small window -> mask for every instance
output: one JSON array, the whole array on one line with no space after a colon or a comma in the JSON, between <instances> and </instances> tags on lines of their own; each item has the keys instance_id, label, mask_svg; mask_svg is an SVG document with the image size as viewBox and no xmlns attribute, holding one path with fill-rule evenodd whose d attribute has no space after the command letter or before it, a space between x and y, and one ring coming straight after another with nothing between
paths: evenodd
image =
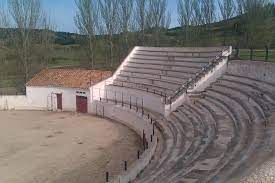
<instances>
[{"instance_id":1,"label":"small window","mask_svg":"<svg viewBox=\"0 0 275 183\"><path fill-rule=\"evenodd\" d=\"M77 94L80 94L85 95L86 93L87 92L76 91Z\"/></svg>"}]
</instances>

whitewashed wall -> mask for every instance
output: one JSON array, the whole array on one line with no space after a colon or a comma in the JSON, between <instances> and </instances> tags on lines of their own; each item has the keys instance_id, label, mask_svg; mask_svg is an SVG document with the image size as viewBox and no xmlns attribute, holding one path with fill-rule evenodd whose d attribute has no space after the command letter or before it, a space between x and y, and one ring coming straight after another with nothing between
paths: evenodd
<instances>
[{"instance_id":1,"label":"whitewashed wall","mask_svg":"<svg viewBox=\"0 0 275 183\"><path fill-rule=\"evenodd\" d=\"M90 95L89 90L77 89L72 88L44 87L38 87L28 86L26 89L28 104L34 108L39 108L42 110L56 110L57 106L56 100L56 93L62 93L62 105L63 111L76 111L76 96L81 94L76 93L77 91L82 92L86 92L86 94L82 96L87 96L88 98L88 112L90 108L91 109L90 105L91 105L90 99Z\"/></svg>"},{"instance_id":2,"label":"whitewashed wall","mask_svg":"<svg viewBox=\"0 0 275 183\"><path fill-rule=\"evenodd\" d=\"M0 110L15 110L30 109L28 102L27 97L22 95L23 96L19 95L21 96L0 96Z\"/></svg>"}]
</instances>

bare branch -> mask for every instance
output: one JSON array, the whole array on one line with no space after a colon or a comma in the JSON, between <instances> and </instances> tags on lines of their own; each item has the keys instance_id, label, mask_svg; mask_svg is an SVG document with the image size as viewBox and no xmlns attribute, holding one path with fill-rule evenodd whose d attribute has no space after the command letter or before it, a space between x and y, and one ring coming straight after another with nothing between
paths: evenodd
<instances>
[{"instance_id":1,"label":"bare branch","mask_svg":"<svg viewBox=\"0 0 275 183\"><path fill-rule=\"evenodd\" d=\"M233 17L235 12L235 5L234 0L220 0L218 1L219 7L221 14L223 20L227 20Z\"/></svg>"},{"instance_id":2,"label":"bare branch","mask_svg":"<svg viewBox=\"0 0 275 183\"><path fill-rule=\"evenodd\" d=\"M147 19L146 12L147 14L148 2L147 0L136 0L136 5L135 16L135 20L137 25L137 29L140 33L140 45L144 45L145 43L145 32Z\"/></svg>"},{"instance_id":3,"label":"bare branch","mask_svg":"<svg viewBox=\"0 0 275 183\"><path fill-rule=\"evenodd\" d=\"M132 0L119 0L119 7L120 5L119 11L119 15L120 19L119 24L120 24L123 35L123 39L124 51L126 53L128 53L129 46L128 37L131 22L133 13L133 5L134 1Z\"/></svg>"},{"instance_id":4,"label":"bare branch","mask_svg":"<svg viewBox=\"0 0 275 183\"><path fill-rule=\"evenodd\" d=\"M88 37L88 39L84 44L87 55L89 59L90 66L94 69L95 56L96 36L96 35L99 31L99 18L98 5L96 0L75 0L75 3L77 7L77 12L74 19L76 27L77 27L79 33Z\"/></svg>"},{"instance_id":5,"label":"bare branch","mask_svg":"<svg viewBox=\"0 0 275 183\"><path fill-rule=\"evenodd\" d=\"M108 36L108 40L109 44L111 67L115 66L114 65L113 57L114 57L113 53L114 45L113 38L114 34L118 33L119 29L118 18L118 12L119 4L118 0L99 0L99 5L101 14L101 18L103 26L103 30Z\"/></svg>"},{"instance_id":6,"label":"bare branch","mask_svg":"<svg viewBox=\"0 0 275 183\"><path fill-rule=\"evenodd\" d=\"M43 17L47 16L43 12L41 6L41 0L8 0L9 10L12 17L15 23L15 27L17 30L15 34L12 39L13 39L14 46L16 49L15 53L18 58L21 67L25 75L25 81L29 80L32 74L33 74L42 67L46 65L48 61L45 61L43 54L39 54L39 47L41 44L43 49L44 50L40 52L46 52L45 48L43 48L43 44L45 43L43 36L45 36L48 41L50 40L48 34L42 35L45 33L45 29L49 29L49 24L48 26L49 21L46 21ZM41 40L39 34L42 34Z\"/></svg>"},{"instance_id":7,"label":"bare branch","mask_svg":"<svg viewBox=\"0 0 275 183\"><path fill-rule=\"evenodd\" d=\"M159 46L160 42L160 34L163 29L165 29L169 28L171 20L171 15L167 10L167 0L149 0L149 5L147 13L147 26L152 30L153 30L155 46Z\"/></svg>"}]
</instances>

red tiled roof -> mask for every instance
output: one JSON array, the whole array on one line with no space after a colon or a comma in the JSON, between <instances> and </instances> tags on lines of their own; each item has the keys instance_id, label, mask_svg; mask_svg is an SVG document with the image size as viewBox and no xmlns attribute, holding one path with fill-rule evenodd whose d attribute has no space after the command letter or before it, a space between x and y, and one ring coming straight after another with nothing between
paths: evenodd
<instances>
[{"instance_id":1,"label":"red tiled roof","mask_svg":"<svg viewBox=\"0 0 275 183\"><path fill-rule=\"evenodd\" d=\"M109 78L113 74L109 71L92 70L76 69L44 69L33 77L29 82L27 82L26 86L42 86L61 87L72 88L87 89L91 86L105 79Z\"/></svg>"}]
</instances>

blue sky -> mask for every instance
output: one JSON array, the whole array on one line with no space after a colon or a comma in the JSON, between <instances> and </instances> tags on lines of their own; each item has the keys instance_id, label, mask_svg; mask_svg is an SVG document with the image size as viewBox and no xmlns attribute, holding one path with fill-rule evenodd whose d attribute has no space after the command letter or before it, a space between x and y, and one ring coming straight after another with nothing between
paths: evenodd
<instances>
[{"instance_id":1,"label":"blue sky","mask_svg":"<svg viewBox=\"0 0 275 183\"><path fill-rule=\"evenodd\" d=\"M52 23L53 23L56 28L56 31L75 32L76 32L76 28L74 24L74 18L76 11L76 9L74 0L42 0L44 10L50 15ZM171 27L174 27L178 25L177 18L177 0L168 0L168 8L171 13ZM7 0L0 0L0 4L4 4L5 5ZM273 0L274 3L275 0Z\"/></svg>"},{"instance_id":2,"label":"blue sky","mask_svg":"<svg viewBox=\"0 0 275 183\"><path fill-rule=\"evenodd\" d=\"M72 32L76 32L76 29L74 25L74 21L73 19L75 14L76 9L75 5L74 0L42 0L43 6L46 11L50 16L58 32L59 31ZM168 7L172 15L172 19L171 26L173 26L177 25L177 0L168 0Z\"/></svg>"}]
</instances>

